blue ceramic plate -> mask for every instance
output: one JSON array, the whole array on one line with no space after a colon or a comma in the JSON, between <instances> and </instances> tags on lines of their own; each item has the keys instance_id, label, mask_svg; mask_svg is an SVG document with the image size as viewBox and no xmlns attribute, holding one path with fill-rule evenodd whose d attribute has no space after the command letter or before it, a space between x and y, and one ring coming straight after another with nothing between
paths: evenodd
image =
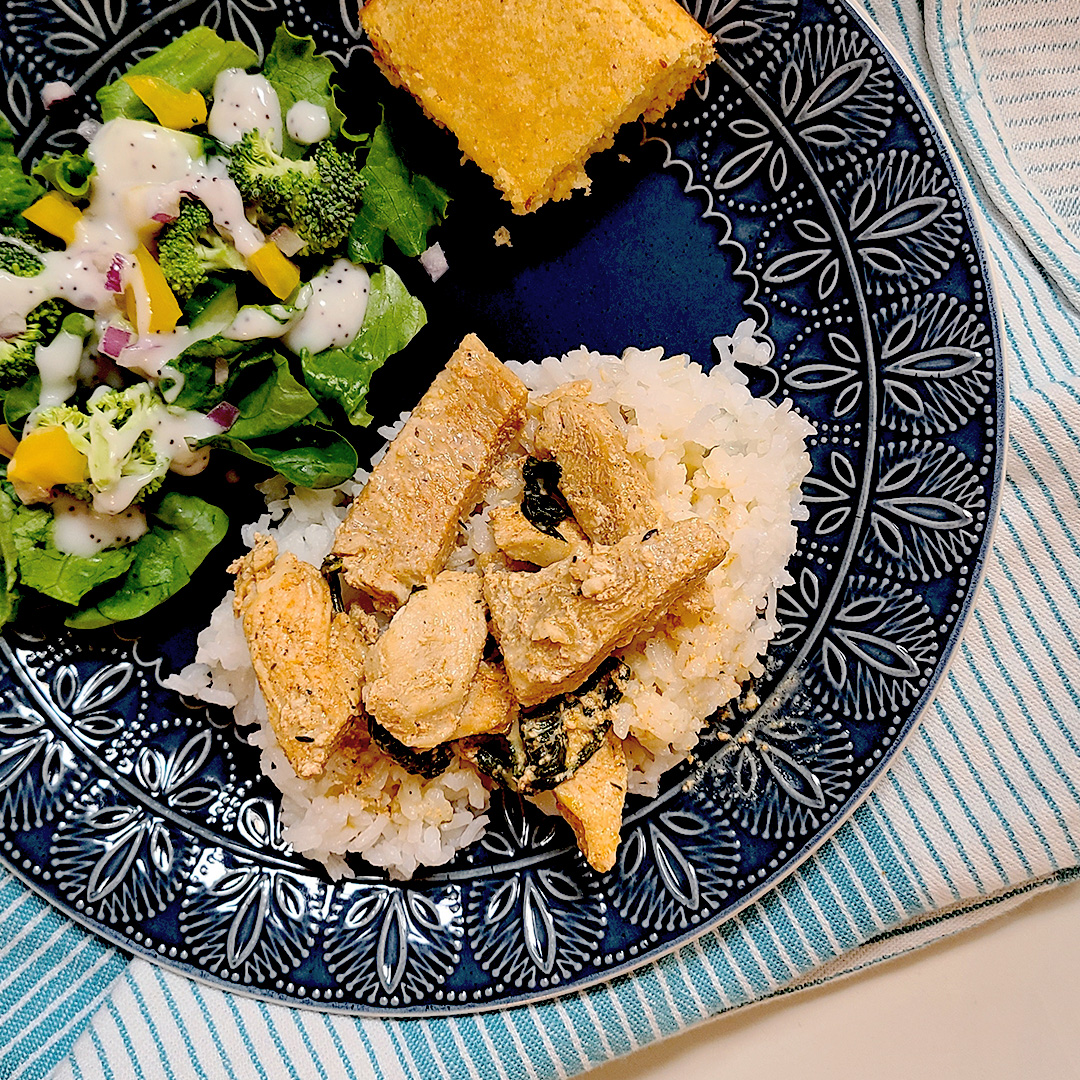
<instances>
[{"instance_id":1,"label":"blue ceramic plate","mask_svg":"<svg viewBox=\"0 0 1080 1080\"><path fill-rule=\"evenodd\" d=\"M172 605L131 635L7 636L3 648L0 714L0 861L71 917L113 942L183 973L257 996L348 1012L396 1015L466 1011L543 998L628 970L732 915L796 867L857 804L911 729L947 663L981 570L1003 465L1003 377L988 272L963 189L933 119L880 39L846 3L809 0L694 1L691 9L717 37L723 59L668 119L647 131L634 127L593 164L594 193L515 219L473 166L459 166L453 144L376 75L350 3L306 6L294 0L74 1L65 6L12 0L3 7L0 70L9 114L25 154L80 144L73 128L92 111L92 91L134 61L200 21L262 49L282 20L338 59L358 106L380 93L421 167L452 190L456 202L440 237L452 270L434 286L412 266L408 283L427 305L431 321L402 360L376 378L371 406L385 418L412 404L465 331L476 331L503 359L556 355L583 342L605 353L658 343L709 364L712 338L749 316L777 343L773 364L753 374L756 392L788 399L817 426L792 585L778 599L782 625L754 710L717 717L701 747L698 783L677 769L655 800L629 803L617 868L600 877L578 856L569 827L497 796L486 837L452 863L402 886L358 862L356 879L335 885L281 842L275 795L226 718L195 710L161 687L161 678L192 658L196 629L225 588L225 550ZM78 96L45 119L37 94L52 78L72 82ZM514 246L495 247L491 235L505 223Z\"/></svg>"}]
</instances>

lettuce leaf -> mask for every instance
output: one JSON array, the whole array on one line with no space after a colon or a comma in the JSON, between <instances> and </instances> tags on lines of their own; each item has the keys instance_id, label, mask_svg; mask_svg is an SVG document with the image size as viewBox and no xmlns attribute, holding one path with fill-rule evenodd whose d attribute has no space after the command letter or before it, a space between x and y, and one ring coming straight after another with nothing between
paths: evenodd
<instances>
[{"instance_id":1,"label":"lettuce leaf","mask_svg":"<svg viewBox=\"0 0 1080 1080\"><path fill-rule=\"evenodd\" d=\"M66 619L66 626L78 629L91 629L137 618L149 612L183 588L209 553L227 534L228 518L225 512L199 498L173 492L165 495L153 509L148 508L149 531L128 548L118 550L131 554L129 569L115 590L86 609L75 612Z\"/></svg>"},{"instance_id":2,"label":"lettuce leaf","mask_svg":"<svg viewBox=\"0 0 1080 1080\"><path fill-rule=\"evenodd\" d=\"M44 192L42 185L24 172L23 167L14 149L14 133L7 119L0 113L0 227L16 227L20 229L26 228L26 221L20 217L22 212L36 201Z\"/></svg>"},{"instance_id":3,"label":"lettuce leaf","mask_svg":"<svg viewBox=\"0 0 1080 1080\"><path fill-rule=\"evenodd\" d=\"M218 72L229 68L249 68L257 65L258 57L249 47L240 42L224 40L208 27L197 26L130 68L126 73L158 77L181 91L196 90L205 95L210 95ZM123 79L119 78L99 89L96 95L104 122L119 117L154 121L154 116Z\"/></svg>"},{"instance_id":4,"label":"lettuce leaf","mask_svg":"<svg viewBox=\"0 0 1080 1080\"><path fill-rule=\"evenodd\" d=\"M328 349L314 355L305 351L301 356L301 365L306 385L321 400L335 403L340 406L351 424L365 428L373 420L366 407L371 378L388 357L402 350L426 323L427 317L422 304L409 293L398 274L391 267L383 266L373 274L365 318L357 337L344 349Z\"/></svg>"},{"instance_id":5,"label":"lettuce leaf","mask_svg":"<svg viewBox=\"0 0 1080 1080\"><path fill-rule=\"evenodd\" d=\"M425 176L410 173L394 149L387 124L381 122L375 130L360 176L364 184L362 208L355 219L349 235L349 258L356 263L381 261L384 236L388 235L404 255L411 257L419 256L428 247L427 232L444 219L449 200L448 194Z\"/></svg>"},{"instance_id":6,"label":"lettuce leaf","mask_svg":"<svg viewBox=\"0 0 1080 1080\"><path fill-rule=\"evenodd\" d=\"M74 606L90 591L124 573L136 558L135 546L109 549L90 557L77 556L58 551L53 541L53 515L50 510L19 507L11 515L9 522L11 543L16 553L19 577L24 585L50 598Z\"/></svg>"},{"instance_id":7,"label":"lettuce leaf","mask_svg":"<svg viewBox=\"0 0 1080 1080\"><path fill-rule=\"evenodd\" d=\"M20 597L18 583L18 555L11 526L15 514L20 504L7 488L0 488L0 559L3 565L3 592L0 596L0 628L13 621L17 613Z\"/></svg>"},{"instance_id":8,"label":"lettuce leaf","mask_svg":"<svg viewBox=\"0 0 1080 1080\"><path fill-rule=\"evenodd\" d=\"M46 154L33 165L31 173L52 187L75 199L83 199L89 196L91 180L96 168L87 152L77 153L66 149L62 154Z\"/></svg>"},{"instance_id":9,"label":"lettuce leaf","mask_svg":"<svg viewBox=\"0 0 1080 1080\"><path fill-rule=\"evenodd\" d=\"M285 116L297 101L306 101L324 108L328 114L332 137L341 133L345 117L336 100L335 90L330 81L335 72L335 66L330 59L317 53L314 40L311 36L300 37L291 33L284 25L277 29L274 42L263 66L262 73L275 89L281 106L284 155L291 158L299 158L306 148L291 139L284 125Z\"/></svg>"}]
</instances>

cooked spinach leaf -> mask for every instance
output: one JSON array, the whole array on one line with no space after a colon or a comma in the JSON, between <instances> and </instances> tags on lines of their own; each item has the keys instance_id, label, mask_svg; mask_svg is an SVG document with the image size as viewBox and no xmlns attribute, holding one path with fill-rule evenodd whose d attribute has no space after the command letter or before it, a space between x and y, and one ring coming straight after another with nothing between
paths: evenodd
<instances>
[{"instance_id":1,"label":"cooked spinach leaf","mask_svg":"<svg viewBox=\"0 0 1080 1080\"><path fill-rule=\"evenodd\" d=\"M562 471L555 460L544 461L531 457L524 463L523 474L525 483L521 507L523 515L539 531L561 540L565 538L558 532L558 525L570 516L570 510L558 489Z\"/></svg>"},{"instance_id":2,"label":"cooked spinach leaf","mask_svg":"<svg viewBox=\"0 0 1080 1080\"><path fill-rule=\"evenodd\" d=\"M452 762L454 754L450 745L445 743L426 750L418 750L407 746L398 740L373 717L369 716L367 720L369 733L373 742L386 754L408 771L426 778L432 778L444 772Z\"/></svg>"}]
</instances>

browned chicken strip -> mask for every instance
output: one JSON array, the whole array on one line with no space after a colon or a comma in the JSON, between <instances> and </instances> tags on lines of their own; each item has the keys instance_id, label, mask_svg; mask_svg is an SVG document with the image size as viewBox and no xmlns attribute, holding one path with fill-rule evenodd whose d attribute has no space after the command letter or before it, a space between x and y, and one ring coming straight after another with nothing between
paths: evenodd
<instances>
[{"instance_id":1,"label":"browned chicken strip","mask_svg":"<svg viewBox=\"0 0 1080 1080\"><path fill-rule=\"evenodd\" d=\"M451 738L455 740L485 734L506 733L519 711L518 704L512 693L507 676L501 665L482 660L470 688Z\"/></svg>"},{"instance_id":2,"label":"browned chicken strip","mask_svg":"<svg viewBox=\"0 0 1080 1080\"><path fill-rule=\"evenodd\" d=\"M644 539L631 535L611 547L597 547L589 554L569 558L532 573L489 568L483 573L484 591L512 689L521 704L528 707L577 688L612 651L653 626L673 602L704 578L726 556L727 544L708 524L696 518L658 527Z\"/></svg>"},{"instance_id":3,"label":"browned chicken strip","mask_svg":"<svg viewBox=\"0 0 1080 1080\"><path fill-rule=\"evenodd\" d=\"M360 712L364 636L347 614L333 612L329 586L318 569L288 553L278 556L275 540L261 535L252 550L228 569L236 575L234 612L242 621L254 668L276 738L299 777L318 777L350 721Z\"/></svg>"},{"instance_id":4,"label":"browned chicken strip","mask_svg":"<svg viewBox=\"0 0 1080 1080\"><path fill-rule=\"evenodd\" d=\"M495 544L510 558L516 561L529 562L539 566L545 566L569 556L572 551L571 540L573 536L572 525L564 522L565 535L553 536L538 529L528 520L518 506L497 506L489 511L489 520Z\"/></svg>"},{"instance_id":5,"label":"browned chicken strip","mask_svg":"<svg viewBox=\"0 0 1080 1080\"><path fill-rule=\"evenodd\" d=\"M431 581L443 566L453 544L461 517L472 509L499 453L522 426L528 390L474 335L468 335L438 375L352 505L335 538L334 552L341 555L346 581L370 594L379 605L392 610L404 602L413 588Z\"/></svg>"},{"instance_id":6,"label":"browned chicken strip","mask_svg":"<svg viewBox=\"0 0 1080 1080\"><path fill-rule=\"evenodd\" d=\"M475 681L488 633L479 575L444 571L428 587L414 593L395 615L369 655L363 696L366 708L391 735L406 746L426 750L455 736L470 689Z\"/></svg>"},{"instance_id":7,"label":"browned chicken strip","mask_svg":"<svg viewBox=\"0 0 1080 1080\"><path fill-rule=\"evenodd\" d=\"M572 777L553 788L559 813L573 828L580 850L592 867L603 874L614 867L620 836L628 773L627 763L621 742L610 730L600 747Z\"/></svg>"},{"instance_id":8,"label":"browned chicken strip","mask_svg":"<svg viewBox=\"0 0 1080 1080\"><path fill-rule=\"evenodd\" d=\"M561 471L559 489L569 505L577 522L593 542L611 545L630 535L642 536L659 522L661 516L652 485L644 468L629 452L624 436L604 407L588 400L589 382L576 382L559 389L544 400L541 421L536 433L535 450L538 456L553 456Z\"/></svg>"}]
</instances>

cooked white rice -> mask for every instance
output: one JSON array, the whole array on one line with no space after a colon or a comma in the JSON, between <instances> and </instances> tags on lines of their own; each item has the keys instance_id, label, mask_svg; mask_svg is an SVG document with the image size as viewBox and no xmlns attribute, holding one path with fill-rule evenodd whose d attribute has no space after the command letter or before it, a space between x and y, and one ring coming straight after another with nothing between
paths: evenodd
<instances>
[{"instance_id":1,"label":"cooked white rice","mask_svg":"<svg viewBox=\"0 0 1080 1080\"><path fill-rule=\"evenodd\" d=\"M753 323L745 321L731 338L715 338L719 360L708 374L683 355L664 359L662 349L628 349L621 358L580 350L536 364L508 364L538 397L571 380L590 379L592 400L604 404L647 469L664 512L673 521L696 515L711 522L730 542L729 556L707 578L712 608L674 611L660 632L622 652L633 673L615 722L630 764L630 791L653 796L663 772L690 755L706 718L739 693L742 682L763 672L762 657L776 630L776 591L790 580L785 568L797 542L795 522L805 516L799 488L811 465L803 441L814 429L785 402L778 407L750 395L746 378L735 365L764 365L772 346L753 337ZM238 726L255 729L248 739L262 749L261 767L282 792L284 836L299 852L323 862L336 877L348 873L343 854L354 851L395 877L408 878L419 865L439 865L483 834L488 788L471 766L458 758L446 773L427 781L412 775L372 747L355 763L336 755L324 777L299 780L273 738L239 621L233 616L230 590L199 637L196 662L166 681L176 691L233 709ZM334 532L368 475L362 471L340 488L322 491L294 490L278 477L262 485L268 512L243 530L249 546L257 533L273 534L280 548L318 566L331 548ZM490 506L520 498L520 486L487 491L480 508L466 521L449 565L460 570L474 566L476 553L495 550L486 521ZM390 440L401 422L379 432ZM527 444L532 432L528 424L521 438Z\"/></svg>"}]
</instances>

